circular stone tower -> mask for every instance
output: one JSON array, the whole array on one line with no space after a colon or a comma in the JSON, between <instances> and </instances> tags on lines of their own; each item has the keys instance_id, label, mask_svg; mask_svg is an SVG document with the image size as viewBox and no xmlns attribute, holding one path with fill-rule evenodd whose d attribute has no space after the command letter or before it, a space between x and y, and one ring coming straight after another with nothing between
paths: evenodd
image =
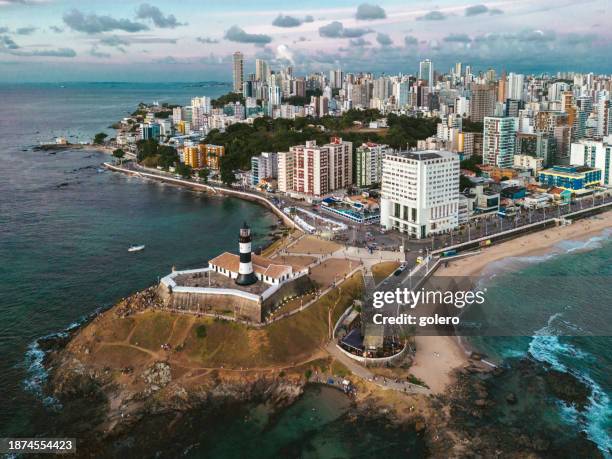
<instances>
[{"instance_id":1,"label":"circular stone tower","mask_svg":"<svg viewBox=\"0 0 612 459\"><path fill-rule=\"evenodd\" d=\"M252 238L250 229L245 221L240 231L239 242L239 255L240 257L239 274L236 280L236 284L245 286L247 285L251 285L257 282L257 278L254 273L251 258L251 246Z\"/></svg>"}]
</instances>

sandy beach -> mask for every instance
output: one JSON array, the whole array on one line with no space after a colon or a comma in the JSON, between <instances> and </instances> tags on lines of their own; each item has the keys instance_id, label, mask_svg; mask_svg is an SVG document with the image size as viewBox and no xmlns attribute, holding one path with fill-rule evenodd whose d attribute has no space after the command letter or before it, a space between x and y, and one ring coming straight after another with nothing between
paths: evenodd
<instances>
[{"instance_id":1,"label":"sandy beach","mask_svg":"<svg viewBox=\"0 0 612 459\"><path fill-rule=\"evenodd\" d=\"M568 226L551 228L535 233L530 234L483 249L479 254L451 262L447 267L441 267L435 274L441 276L478 276L492 263L509 257L530 256L542 255L554 251L554 245L566 240L586 240L599 234L607 228L612 228L612 210L598 215L578 221Z\"/></svg>"},{"instance_id":2,"label":"sandy beach","mask_svg":"<svg viewBox=\"0 0 612 459\"><path fill-rule=\"evenodd\" d=\"M607 228L612 228L612 210L577 222L568 226L552 228L527 235L483 249L480 253L451 262L447 266L439 268L435 275L440 276L478 276L489 266L497 261L511 257L542 255L555 250L554 245L566 240L585 240L598 235ZM456 337L444 336L417 336L415 340L417 349L411 372L429 386L433 393L441 393L453 379L454 370L464 367L468 362L469 353Z\"/></svg>"}]
</instances>

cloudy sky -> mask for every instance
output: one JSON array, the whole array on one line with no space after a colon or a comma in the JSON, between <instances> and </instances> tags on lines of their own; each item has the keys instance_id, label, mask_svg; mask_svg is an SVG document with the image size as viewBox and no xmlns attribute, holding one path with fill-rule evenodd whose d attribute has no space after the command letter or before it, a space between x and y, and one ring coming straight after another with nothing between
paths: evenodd
<instances>
[{"instance_id":1,"label":"cloudy sky","mask_svg":"<svg viewBox=\"0 0 612 459\"><path fill-rule=\"evenodd\" d=\"M456 0L394 0L363 3L344 0L302 0L156 1L0 0L0 81L195 81L231 79L231 52L241 50L247 58L246 71L253 71L255 57L267 58L274 66L293 64L299 73L340 67L348 71L398 72L415 73L420 59L431 58L437 68L446 71L455 60L471 64L478 69L494 68L522 72L555 72L561 69L612 73L612 36L610 0L497 0L484 2Z\"/></svg>"}]
</instances>

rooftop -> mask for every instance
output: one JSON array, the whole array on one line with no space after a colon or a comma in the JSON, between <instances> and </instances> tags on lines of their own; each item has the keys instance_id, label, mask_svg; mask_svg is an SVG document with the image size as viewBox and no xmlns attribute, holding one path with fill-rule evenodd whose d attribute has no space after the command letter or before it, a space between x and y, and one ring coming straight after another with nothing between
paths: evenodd
<instances>
[{"instance_id":1,"label":"rooftop","mask_svg":"<svg viewBox=\"0 0 612 459\"><path fill-rule=\"evenodd\" d=\"M447 158L457 156L456 154L447 151L429 150L424 150L422 151L399 151L391 154L388 156L401 156L401 157L413 160L420 161Z\"/></svg>"}]
</instances>

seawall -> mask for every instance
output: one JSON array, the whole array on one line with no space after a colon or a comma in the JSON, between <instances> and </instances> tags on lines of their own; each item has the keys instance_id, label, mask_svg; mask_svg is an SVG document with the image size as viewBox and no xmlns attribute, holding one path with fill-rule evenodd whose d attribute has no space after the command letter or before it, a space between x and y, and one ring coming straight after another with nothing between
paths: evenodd
<instances>
[{"instance_id":1,"label":"seawall","mask_svg":"<svg viewBox=\"0 0 612 459\"><path fill-rule=\"evenodd\" d=\"M255 194L222 187L214 187L210 185L188 181L186 180L163 176L157 174L128 169L105 162L104 165L107 169L129 175L143 177L188 188L193 190L210 192L215 194L231 196L250 201L255 202L268 208L282 221L285 226L295 229L299 229L298 225L278 207L265 197Z\"/></svg>"}]
</instances>

